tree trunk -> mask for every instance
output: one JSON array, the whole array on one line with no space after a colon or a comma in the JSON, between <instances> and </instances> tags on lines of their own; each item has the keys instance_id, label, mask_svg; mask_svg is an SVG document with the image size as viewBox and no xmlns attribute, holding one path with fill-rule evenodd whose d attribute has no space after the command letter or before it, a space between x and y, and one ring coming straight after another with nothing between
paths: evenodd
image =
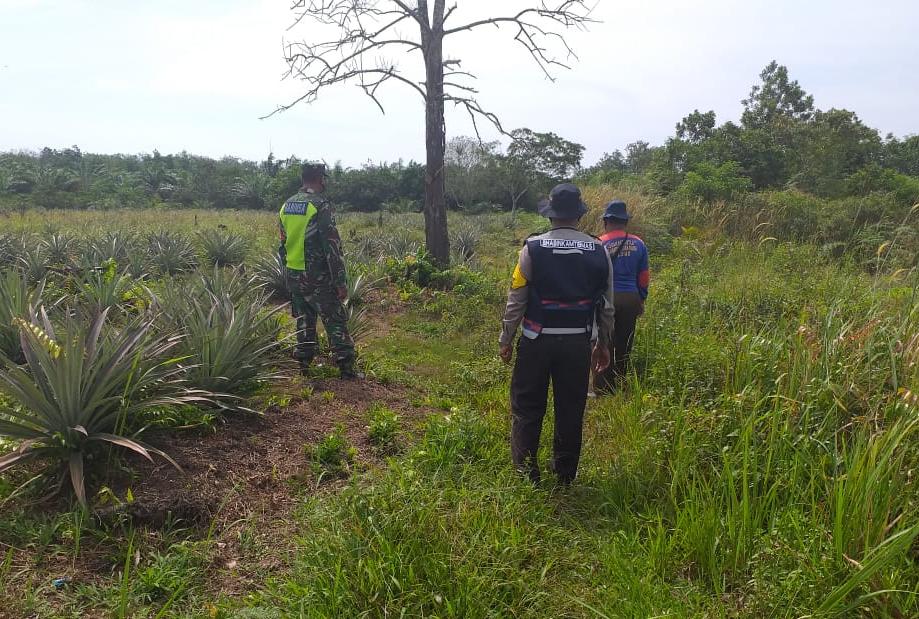
<instances>
[{"instance_id":1,"label":"tree trunk","mask_svg":"<svg viewBox=\"0 0 919 619\"><path fill-rule=\"evenodd\" d=\"M430 31L423 35L423 50L426 68L426 101L425 106L426 132L425 216L426 247L434 260L441 268L449 265L450 255L445 196L445 146L443 40L443 2L435 2L435 12Z\"/></svg>"}]
</instances>

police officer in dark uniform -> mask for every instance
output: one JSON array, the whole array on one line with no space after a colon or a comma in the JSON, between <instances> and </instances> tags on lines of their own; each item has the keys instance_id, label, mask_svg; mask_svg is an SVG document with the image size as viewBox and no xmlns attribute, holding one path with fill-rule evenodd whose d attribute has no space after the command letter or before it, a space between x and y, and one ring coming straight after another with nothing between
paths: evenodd
<instances>
[{"instance_id":1,"label":"police officer in dark uniform","mask_svg":"<svg viewBox=\"0 0 919 619\"><path fill-rule=\"evenodd\" d=\"M590 370L603 371L609 364L609 349L614 325L613 272L608 253L597 239L576 229L580 219L587 211L579 189L570 183L554 187L548 201L540 205L540 214L550 219L552 228L549 232L529 238L522 249L513 275L500 338L500 355L505 362L511 362L512 342L522 321L523 329L517 345L517 356L511 383L511 403L512 415L511 448L514 465L536 483L540 477L537 455L543 419L546 413L549 382L553 385L555 414L553 470L562 484L570 484L575 478L581 449L583 416L586 403Z\"/></svg>"}]
</instances>

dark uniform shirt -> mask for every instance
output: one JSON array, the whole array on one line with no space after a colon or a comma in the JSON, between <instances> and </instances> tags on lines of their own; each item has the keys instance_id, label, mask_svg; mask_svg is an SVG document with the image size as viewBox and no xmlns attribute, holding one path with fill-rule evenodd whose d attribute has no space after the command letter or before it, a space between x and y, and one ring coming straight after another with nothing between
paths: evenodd
<instances>
[{"instance_id":1,"label":"dark uniform shirt","mask_svg":"<svg viewBox=\"0 0 919 619\"><path fill-rule=\"evenodd\" d=\"M526 244L520 252L518 263L515 269L504 315L502 332L499 339L500 345L510 345L526 312L529 298L528 284L533 278L533 266ZM613 270L610 263L608 284L604 293L602 306L596 313L596 328L593 333L603 345L608 345L614 328L613 285ZM595 238L577 230L566 228L557 228L536 237L534 239L550 239L598 242Z\"/></svg>"}]
</instances>

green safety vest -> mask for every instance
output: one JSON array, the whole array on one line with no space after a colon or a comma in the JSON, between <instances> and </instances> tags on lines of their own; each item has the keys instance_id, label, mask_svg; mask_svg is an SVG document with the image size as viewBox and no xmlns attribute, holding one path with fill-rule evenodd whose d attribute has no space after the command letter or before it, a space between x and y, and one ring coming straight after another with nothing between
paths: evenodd
<instances>
[{"instance_id":1,"label":"green safety vest","mask_svg":"<svg viewBox=\"0 0 919 619\"><path fill-rule=\"evenodd\" d=\"M301 196L297 195L282 206L280 210L280 220L285 232L286 268L301 271L306 271L305 242L305 236L308 225L317 212L317 209L311 201L300 201L295 199Z\"/></svg>"}]
</instances>

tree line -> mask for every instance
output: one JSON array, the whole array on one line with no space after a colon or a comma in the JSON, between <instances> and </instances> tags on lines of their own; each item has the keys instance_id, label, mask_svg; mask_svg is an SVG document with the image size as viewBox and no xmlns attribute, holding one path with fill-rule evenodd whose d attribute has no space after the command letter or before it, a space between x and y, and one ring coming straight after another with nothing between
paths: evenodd
<instances>
[{"instance_id":1,"label":"tree line","mask_svg":"<svg viewBox=\"0 0 919 619\"><path fill-rule=\"evenodd\" d=\"M715 112L694 110L676 124L674 136L658 147L642 140L608 153L592 166L582 166L584 146L555 134L523 128L509 132L508 146L461 135L447 141L445 163L447 206L471 212L531 209L555 182L573 179L586 184L628 184L648 193L701 202L738 200L751 191L795 189L827 199L878 194L907 207L919 201L919 134L900 139L866 126L853 111L842 109L821 110L783 65L771 62L745 99L741 121L718 124ZM247 160L231 157L216 159L188 154L109 155L85 153L76 146L60 150L45 148L39 152L10 152L0 155L0 208L95 208L170 206L213 208L273 209L298 189L301 158ZM337 164L330 166L329 198L342 208L360 211L396 211L421 210L424 199L425 166L419 162L368 163L352 168Z\"/></svg>"},{"instance_id":2,"label":"tree line","mask_svg":"<svg viewBox=\"0 0 919 619\"><path fill-rule=\"evenodd\" d=\"M919 203L919 134L900 139L890 134L883 138L877 130L864 124L855 112L843 109L820 110L796 80L791 80L787 68L773 61L760 73L760 80L742 101L744 109L739 123L728 121L718 126L715 112L694 110L676 124L675 134L662 145L654 147L643 141L630 144L624 152L618 150L605 154L598 163L582 171L582 176L592 182L618 182L626 179L639 180L648 191L662 195L678 193L688 198L702 201L731 200L746 192L776 189L794 189L825 198L839 198L880 192L890 194L903 203Z\"/></svg>"}]
</instances>

